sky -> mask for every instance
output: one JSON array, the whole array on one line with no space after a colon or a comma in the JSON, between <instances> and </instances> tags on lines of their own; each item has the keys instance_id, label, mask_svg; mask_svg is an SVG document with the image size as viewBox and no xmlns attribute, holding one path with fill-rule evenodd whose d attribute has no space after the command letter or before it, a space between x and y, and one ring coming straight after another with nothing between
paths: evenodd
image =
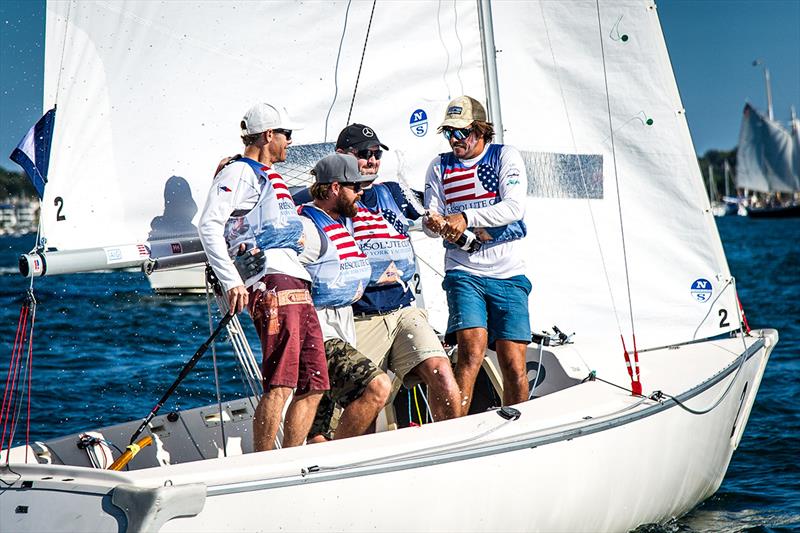
<instances>
[{"instance_id":1,"label":"sky","mask_svg":"<svg viewBox=\"0 0 800 533\"><path fill-rule=\"evenodd\" d=\"M761 59L770 70L775 118L785 122L790 116L789 106L794 104L800 115L800 0L659 0L656 4L697 153L701 155L710 149L728 150L736 147L743 105L747 100L761 110L766 109L763 67L751 65L755 59ZM42 114L44 35L44 0L1 0L0 5L0 166L15 170L19 168L7 158L19 141Z\"/></svg>"}]
</instances>

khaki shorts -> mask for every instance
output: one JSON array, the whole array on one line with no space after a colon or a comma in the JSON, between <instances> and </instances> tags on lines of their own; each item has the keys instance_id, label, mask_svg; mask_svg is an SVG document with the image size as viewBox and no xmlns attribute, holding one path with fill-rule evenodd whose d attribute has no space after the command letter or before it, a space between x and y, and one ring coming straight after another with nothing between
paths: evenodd
<instances>
[{"instance_id":1,"label":"khaki shorts","mask_svg":"<svg viewBox=\"0 0 800 533\"><path fill-rule=\"evenodd\" d=\"M383 370L392 370L408 389L423 381L415 375L409 373L422 362L433 357L447 357L435 332L428 322L426 310L410 306L382 315L374 315L363 317L355 316L355 327L358 350Z\"/></svg>"}]
</instances>

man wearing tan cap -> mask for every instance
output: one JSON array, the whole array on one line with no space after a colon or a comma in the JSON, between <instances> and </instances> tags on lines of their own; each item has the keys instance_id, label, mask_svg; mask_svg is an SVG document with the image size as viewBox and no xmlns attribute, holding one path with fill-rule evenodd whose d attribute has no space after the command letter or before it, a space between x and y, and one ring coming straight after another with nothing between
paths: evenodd
<instances>
[{"instance_id":1,"label":"man wearing tan cap","mask_svg":"<svg viewBox=\"0 0 800 533\"><path fill-rule=\"evenodd\" d=\"M524 163L518 151L510 146L493 144L494 130L481 103L469 96L461 96L450 102L439 130L446 138L452 150L433 159L426 175L425 206L430 214L424 222L428 235L442 235L445 239L445 277L443 284L448 300L449 315L446 339L458 341L458 355L455 376L462 393L462 415L468 414L475 382L488 346L496 350L503 378L503 405L527 401L528 393L525 352L531 337L527 299L532 286L525 275L524 260L519 246L527 231L523 221L527 181ZM469 227L483 245L475 252L454 244Z\"/></svg>"},{"instance_id":2,"label":"man wearing tan cap","mask_svg":"<svg viewBox=\"0 0 800 533\"><path fill-rule=\"evenodd\" d=\"M283 109L264 102L250 108L241 121L242 138L245 148L243 157L233 159L224 164L215 177L199 222L199 234L208 259L226 294L231 312L240 312L248 306L262 345L263 394L256 409L253 424L254 450L259 451L273 449L284 405L295 388L294 396L288 408L284 425L283 447L298 446L304 442L323 392L330 387L320 325L310 295L310 276L297 257L303 249L303 225L285 182L271 166L285 160L293 129L298 129ZM243 278L231 260L245 249L263 251L263 262Z\"/></svg>"}]
</instances>

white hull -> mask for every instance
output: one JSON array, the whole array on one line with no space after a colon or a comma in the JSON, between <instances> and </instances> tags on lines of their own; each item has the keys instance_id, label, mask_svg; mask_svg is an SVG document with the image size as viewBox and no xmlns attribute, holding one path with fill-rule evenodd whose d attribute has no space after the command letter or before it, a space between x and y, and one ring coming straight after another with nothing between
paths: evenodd
<instances>
[{"instance_id":1,"label":"white hull","mask_svg":"<svg viewBox=\"0 0 800 533\"><path fill-rule=\"evenodd\" d=\"M643 376L646 394L658 389L674 394L695 410L707 408L723 397L718 406L705 415L690 414L670 400L641 402L624 391L598 381L579 384L515 406L522 413L518 420L506 420L492 411L455 420L328 443L255 454L249 452L249 403L246 399L225 408L234 415L226 425L228 437L242 436L243 455L198 462L199 452L207 456L217 448L218 428L208 422L216 407L182 413L183 424L169 425L161 415L153 422L174 464L158 467L154 447L145 448L130 465L135 471L119 472L63 465L23 464L24 448L12 449L11 469L0 469L0 478L9 486L0 496L0 518L4 531L337 531L349 530L504 531L625 531L644 523L661 522L683 514L717 490L742 433L777 334L767 329L762 337L737 338L703 342L642 353L648 373ZM75 437L46 442L53 456L86 463L85 453L75 448ZM119 442L138 425L137 421L102 431L107 439ZM570 347L551 350L564 366ZM125 502L130 486L148 489ZM128 518L112 501L128 509ZM183 428L193 433L191 446Z\"/></svg>"}]
</instances>

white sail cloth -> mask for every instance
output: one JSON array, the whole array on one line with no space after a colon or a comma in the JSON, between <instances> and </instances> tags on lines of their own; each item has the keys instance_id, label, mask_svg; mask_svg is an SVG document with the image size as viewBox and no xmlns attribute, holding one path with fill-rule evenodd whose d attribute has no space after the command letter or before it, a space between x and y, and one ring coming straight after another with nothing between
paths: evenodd
<instances>
[{"instance_id":1,"label":"white sail cloth","mask_svg":"<svg viewBox=\"0 0 800 533\"><path fill-rule=\"evenodd\" d=\"M797 132L790 133L779 123L759 113L749 104L745 104L737 152L737 166L736 181L737 187L765 193L778 192L786 192L790 193L800 191L800 157Z\"/></svg>"},{"instance_id":2,"label":"white sail cloth","mask_svg":"<svg viewBox=\"0 0 800 533\"><path fill-rule=\"evenodd\" d=\"M347 121L357 74L361 70L351 121L369 124L391 148L382 162L383 179L401 176L420 189L429 161L448 146L435 132L449 99L463 93L487 101L476 2L378 2L370 25L370 3L132 2L47 2L45 105L50 107L58 93L59 114L42 217L48 245L64 250L195 234L197 212L219 158L240 151L238 122L251 103L262 100L283 104L307 128L294 134L295 144L332 141ZM619 335L631 346L631 308L639 347L663 345L716 335L738 327L736 302L726 262L706 196L653 2L635 0L600 3L600 26L595 2L499 2L492 4L505 143L517 146L526 158L529 175L527 259L534 330L548 329L554 324L575 336L591 368L624 373ZM422 267L425 296L435 326L443 328L447 312L440 286L442 244L420 236L414 244L427 265ZM63 207L58 221L54 202L58 196ZM362 68L361 55L369 26L369 36Z\"/></svg>"}]
</instances>

